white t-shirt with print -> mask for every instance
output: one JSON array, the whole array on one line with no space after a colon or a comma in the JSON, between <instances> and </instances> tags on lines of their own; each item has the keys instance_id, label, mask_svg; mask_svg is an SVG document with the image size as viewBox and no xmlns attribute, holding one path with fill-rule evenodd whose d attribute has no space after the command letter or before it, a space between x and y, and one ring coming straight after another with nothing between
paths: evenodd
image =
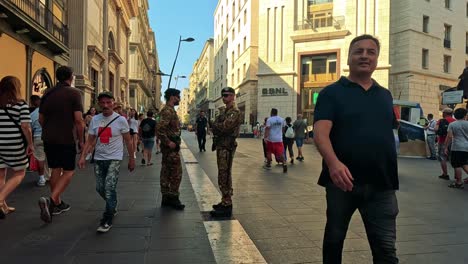
<instances>
[{"instance_id":1,"label":"white t-shirt with print","mask_svg":"<svg viewBox=\"0 0 468 264\"><path fill-rule=\"evenodd\" d=\"M282 142L283 140L283 127L285 126L285 122L284 119L278 116L273 116L269 118L268 119L266 123L266 127L270 127L268 140L272 142Z\"/></svg>"},{"instance_id":2,"label":"white t-shirt with print","mask_svg":"<svg viewBox=\"0 0 468 264\"><path fill-rule=\"evenodd\" d=\"M110 122L115 118L119 117L109 125L101 134L97 140L95 151L95 160L123 160L123 140L122 133L129 133L129 126L127 120L122 116L114 112L111 116L106 117L101 114L99 114L93 117L90 123L88 131L89 135L96 135Z\"/></svg>"}]
</instances>

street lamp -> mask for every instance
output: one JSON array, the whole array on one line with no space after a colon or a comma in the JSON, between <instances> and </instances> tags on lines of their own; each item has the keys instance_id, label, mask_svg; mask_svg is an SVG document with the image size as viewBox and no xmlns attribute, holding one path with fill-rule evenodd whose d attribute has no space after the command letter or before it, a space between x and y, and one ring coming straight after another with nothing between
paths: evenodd
<instances>
[{"instance_id":1,"label":"street lamp","mask_svg":"<svg viewBox=\"0 0 468 264\"><path fill-rule=\"evenodd\" d=\"M183 41L187 42L191 42L195 40L195 39L190 37L188 38L182 39L180 35L179 40L178 47L177 51L173 64L170 74L170 76L167 88L168 89L170 88L171 78L172 80L173 73L177 60L180 48L181 42Z\"/></svg>"},{"instance_id":2,"label":"street lamp","mask_svg":"<svg viewBox=\"0 0 468 264\"><path fill-rule=\"evenodd\" d=\"M184 75L177 75L177 76L173 78L176 80L175 87L173 88L177 89L177 85L179 77L180 78L188 78Z\"/></svg>"}]
</instances>

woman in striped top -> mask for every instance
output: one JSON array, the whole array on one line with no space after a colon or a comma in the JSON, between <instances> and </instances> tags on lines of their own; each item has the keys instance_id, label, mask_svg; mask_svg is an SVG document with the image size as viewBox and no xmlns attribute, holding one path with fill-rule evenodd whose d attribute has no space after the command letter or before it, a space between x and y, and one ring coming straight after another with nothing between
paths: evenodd
<instances>
[{"instance_id":1,"label":"woman in striped top","mask_svg":"<svg viewBox=\"0 0 468 264\"><path fill-rule=\"evenodd\" d=\"M20 99L20 83L19 79L13 76L6 76L0 82L0 219L4 218L9 213L15 211L15 208L9 207L6 203L6 199L11 192L20 184L25 175L25 170L28 164L28 160L27 156L32 154L34 149L32 142L32 136L30 124L30 117L28 105L24 101ZM8 171L11 176L6 182L6 176Z\"/></svg>"}]
</instances>

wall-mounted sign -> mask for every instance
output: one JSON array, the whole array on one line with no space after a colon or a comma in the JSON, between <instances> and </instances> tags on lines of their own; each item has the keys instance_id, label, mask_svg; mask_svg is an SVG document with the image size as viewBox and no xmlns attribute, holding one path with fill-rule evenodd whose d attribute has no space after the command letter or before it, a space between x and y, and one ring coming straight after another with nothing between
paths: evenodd
<instances>
[{"instance_id":1,"label":"wall-mounted sign","mask_svg":"<svg viewBox=\"0 0 468 264\"><path fill-rule=\"evenodd\" d=\"M446 104L444 105L451 104L455 104L462 103L463 101L463 91L461 90L459 91L455 91L445 92L443 93L442 104Z\"/></svg>"},{"instance_id":2,"label":"wall-mounted sign","mask_svg":"<svg viewBox=\"0 0 468 264\"><path fill-rule=\"evenodd\" d=\"M262 96L288 96L288 92L287 92L286 88L263 88L262 91Z\"/></svg>"}]
</instances>

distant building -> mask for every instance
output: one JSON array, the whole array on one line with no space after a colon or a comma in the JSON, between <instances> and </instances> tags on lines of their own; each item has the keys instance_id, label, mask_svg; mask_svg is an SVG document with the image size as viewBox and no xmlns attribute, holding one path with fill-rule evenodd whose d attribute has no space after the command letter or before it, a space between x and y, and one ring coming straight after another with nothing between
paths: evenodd
<instances>
[{"instance_id":1,"label":"distant building","mask_svg":"<svg viewBox=\"0 0 468 264\"><path fill-rule=\"evenodd\" d=\"M178 107L177 112L179 119L183 124L187 125L190 123L189 116L189 105L190 95L189 90L190 89L186 88L182 90L181 96L181 100Z\"/></svg>"}]
</instances>

